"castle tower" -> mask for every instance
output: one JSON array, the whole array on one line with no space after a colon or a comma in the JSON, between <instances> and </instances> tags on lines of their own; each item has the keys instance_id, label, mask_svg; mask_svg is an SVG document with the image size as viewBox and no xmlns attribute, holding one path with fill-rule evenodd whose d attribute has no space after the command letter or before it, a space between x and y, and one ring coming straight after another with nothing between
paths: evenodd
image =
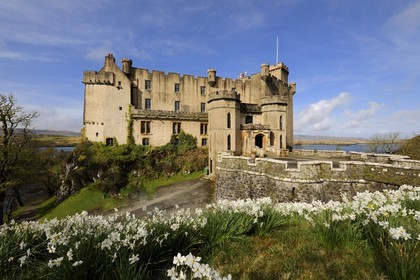
<instances>
[{"instance_id":1,"label":"castle tower","mask_svg":"<svg viewBox=\"0 0 420 280\"><path fill-rule=\"evenodd\" d=\"M216 84L216 69L208 69L208 84L211 86L209 87L214 87Z\"/></svg>"},{"instance_id":2,"label":"castle tower","mask_svg":"<svg viewBox=\"0 0 420 280\"><path fill-rule=\"evenodd\" d=\"M221 90L210 93L208 97L208 102L209 136L210 136L209 143L209 161L210 175L215 175L216 173L217 157L219 152L225 152L234 155L240 155L242 150L240 126L241 117L240 108L240 96L233 88L231 91L225 90Z\"/></svg>"},{"instance_id":3,"label":"castle tower","mask_svg":"<svg viewBox=\"0 0 420 280\"><path fill-rule=\"evenodd\" d=\"M126 74L131 74L132 64L132 60L127 58L123 58L121 61L122 65L122 71Z\"/></svg>"}]
</instances>

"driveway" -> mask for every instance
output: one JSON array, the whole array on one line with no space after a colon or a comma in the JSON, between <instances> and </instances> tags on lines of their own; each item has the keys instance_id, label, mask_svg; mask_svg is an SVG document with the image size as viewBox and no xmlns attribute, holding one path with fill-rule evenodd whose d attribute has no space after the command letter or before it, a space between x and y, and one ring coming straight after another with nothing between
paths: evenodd
<instances>
[{"instance_id":1,"label":"driveway","mask_svg":"<svg viewBox=\"0 0 420 280\"><path fill-rule=\"evenodd\" d=\"M145 215L144 207L146 207L146 211L150 211L157 207L162 210L166 210L167 213L171 213L177 210L175 205L177 205L181 208L191 208L189 209L203 208L208 204L215 202L214 191L214 182L210 180L201 178L190 181L188 181L158 188L155 195L151 198L143 197L131 200L129 206L119 209L119 213L129 212L137 217L141 217Z\"/></svg>"}]
</instances>

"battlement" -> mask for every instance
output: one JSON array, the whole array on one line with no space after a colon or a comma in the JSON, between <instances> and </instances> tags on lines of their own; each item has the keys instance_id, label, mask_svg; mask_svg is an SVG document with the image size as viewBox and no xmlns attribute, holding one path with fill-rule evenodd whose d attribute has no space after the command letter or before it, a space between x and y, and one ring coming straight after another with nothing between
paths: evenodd
<instances>
[{"instance_id":1,"label":"battlement","mask_svg":"<svg viewBox=\"0 0 420 280\"><path fill-rule=\"evenodd\" d=\"M114 73L110 72L104 72L106 71L101 72L91 71L84 71L83 77L83 81L81 81L85 84L103 84L114 85L115 82Z\"/></svg>"},{"instance_id":2,"label":"battlement","mask_svg":"<svg viewBox=\"0 0 420 280\"><path fill-rule=\"evenodd\" d=\"M139 118L144 119L150 119L173 120L194 120L203 122L207 122L208 120L208 113L194 112L169 111L157 110L149 110L139 109L137 110L133 110L132 115L133 119Z\"/></svg>"},{"instance_id":3,"label":"battlement","mask_svg":"<svg viewBox=\"0 0 420 280\"><path fill-rule=\"evenodd\" d=\"M231 91L225 90L220 90L210 93L208 96L208 102L224 99L231 100L235 100L240 101L240 94L239 94L234 90L229 90Z\"/></svg>"},{"instance_id":4,"label":"battlement","mask_svg":"<svg viewBox=\"0 0 420 280\"><path fill-rule=\"evenodd\" d=\"M405 159L397 159L388 163L382 163L367 161L338 161L328 160L296 161L265 158L255 158L223 155L218 158L216 188L216 199L236 199L257 198L269 196L275 201L301 201L310 202L314 200L328 201L333 200L340 201L343 195L350 197L365 190L374 191L386 189L394 189L404 184L415 186L420 185L420 161L410 161L408 165L404 163Z\"/></svg>"},{"instance_id":5,"label":"battlement","mask_svg":"<svg viewBox=\"0 0 420 280\"><path fill-rule=\"evenodd\" d=\"M278 104L288 104L287 95L273 95L271 96L266 96L262 98L261 99L261 106L267 105Z\"/></svg>"},{"instance_id":6,"label":"battlement","mask_svg":"<svg viewBox=\"0 0 420 280\"><path fill-rule=\"evenodd\" d=\"M241 113L261 113L261 106L257 104L241 103L240 105L240 109Z\"/></svg>"},{"instance_id":7,"label":"battlement","mask_svg":"<svg viewBox=\"0 0 420 280\"><path fill-rule=\"evenodd\" d=\"M270 126L269 125L259 124L242 124L241 126L241 130L270 130Z\"/></svg>"}]
</instances>

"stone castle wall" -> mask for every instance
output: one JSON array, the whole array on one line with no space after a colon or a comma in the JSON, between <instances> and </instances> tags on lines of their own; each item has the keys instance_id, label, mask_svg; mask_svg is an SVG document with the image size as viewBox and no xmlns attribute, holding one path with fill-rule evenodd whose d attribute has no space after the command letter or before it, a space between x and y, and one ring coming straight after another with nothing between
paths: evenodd
<instances>
[{"instance_id":1,"label":"stone castle wall","mask_svg":"<svg viewBox=\"0 0 420 280\"><path fill-rule=\"evenodd\" d=\"M284 160L261 158L253 159L245 157L221 156L218 160L216 180L216 199L233 199L258 198L270 196L273 200L281 202L286 201L306 201L319 200L323 201L334 200L340 200L342 192L352 198L357 192L368 190L373 191L387 189L395 189L404 184L420 186L420 162L397 157L394 162L393 156L380 156L381 159L388 158L388 163L349 160L343 161L318 160L293 162ZM366 157L366 154L358 153L360 157Z\"/></svg>"}]
</instances>

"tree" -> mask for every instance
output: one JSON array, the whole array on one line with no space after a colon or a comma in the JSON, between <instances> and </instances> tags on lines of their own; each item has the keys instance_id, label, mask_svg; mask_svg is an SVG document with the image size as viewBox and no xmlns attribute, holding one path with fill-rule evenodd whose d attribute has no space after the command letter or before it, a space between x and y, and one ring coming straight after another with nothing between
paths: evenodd
<instances>
[{"instance_id":1,"label":"tree","mask_svg":"<svg viewBox=\"0 0 420 280\"><path fill-rule=\"evenodd\" d=\"M8 189L13 189L16 194L16 188L23 182L22 178L25 178L25 173L29 170L27 165L28 159L27 157L29 149L32 149L31 142L32 131L30 128L31 121L39 115L37 111L25 112L22 107L17 105L17 102L13 94L0 94L0 123L1 127L0 160L0 225L3 224L3 207L7 188Z\"/></svg>"},{"instance_id":2,"label":"tree","mask_svg":"<svg viewBox=\"0 0 420 280\"><path fill-rule=\"evenodd\" d=\"M377 153L394 154L399 150L401 142L401 139L400 132L391 132L387 133L377 133L372 136L368 142L369 152L373 153Z\"/></svg>"}]
</instances>

